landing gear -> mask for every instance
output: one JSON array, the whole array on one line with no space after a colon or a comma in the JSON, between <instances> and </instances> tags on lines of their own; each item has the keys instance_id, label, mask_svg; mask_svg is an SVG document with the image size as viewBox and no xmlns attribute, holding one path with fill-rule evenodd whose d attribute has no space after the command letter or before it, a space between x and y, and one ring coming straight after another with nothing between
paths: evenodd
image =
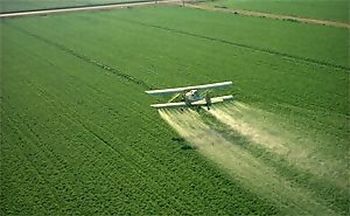
<instances>
[{"instance_id":1,"label":"landing gear","mask_svg":"<svg viewBox=\"0 0 350 216\"><path fill-rule=\"evenodd\" d=\"M207 106L208 112L210 110L211 100L209 93L208 91L207 94L206 93L205 98Z\"/></svg>"}]
</instances>

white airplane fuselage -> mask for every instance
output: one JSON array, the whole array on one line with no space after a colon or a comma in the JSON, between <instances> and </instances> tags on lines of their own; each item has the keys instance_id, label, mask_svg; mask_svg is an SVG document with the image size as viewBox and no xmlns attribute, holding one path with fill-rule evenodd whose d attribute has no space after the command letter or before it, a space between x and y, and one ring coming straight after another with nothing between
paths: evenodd
<instances>
[{"instance_id":1,"label":"white airplane fuselage","mask_svg":"<svg viewBox=\"0 0 350 216\"><path fill-rule=\"evenodd\" d=\"M184 95L184 99L186 103L189 103L201 100L202 99L204 98L199 94L198 90L191 90L187 92Z\"/></svg>"}]
</instances>

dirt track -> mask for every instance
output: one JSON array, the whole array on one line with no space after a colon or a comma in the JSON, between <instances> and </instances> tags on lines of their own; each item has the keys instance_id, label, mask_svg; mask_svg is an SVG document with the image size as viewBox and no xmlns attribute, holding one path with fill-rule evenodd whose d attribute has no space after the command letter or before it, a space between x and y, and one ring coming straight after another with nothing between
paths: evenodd
<instances>
[{"instance_id":1,"label":"dirt track","mask_svg":"<svg viewBox=\"0 0 350 216\"><path fill-rule=\"evenodd\" d=\"M322 25L335 27L342 28L346 28L350 29L350 24L346 23L339 22L326 20L320 20L311 18L299 17L268 13L253 11L237 9L221 8L209 6L201 4L187 4L186 6L190 7L195 8L213 11L223 12L237 14L237 15L250 16L266 18L296 22L298 22L310 24Z\"/></svg>"},{"instance_id":2,"label":"dirt track","mask_svg":"<svg viewBox=\"0 0 350 216\"><path fill-rule=\"evenodd\" d=\"M282 20L312 24L323 25L342 28L346 28L350 29L350 24L346 23L339 22L326 20L321 20L309 18L291 16L276 14L245 10L213 7L201 4L194 4L187 0L185 6L199 9L238 14L236 15L250 16ZM25 16L39 15L43 15L57 13L72 12L83 11L106 10L135 6L143 6L155 4L184 4L181 0L163 0L161 1L157 1L157 3L155 1L141 2L118 3L114 4L95 6L86 6L69 8L53 9L47 9L31 11L17 12L6 13L0 14L0 18L7 18Z\"/></svg>"},{"instance_id":3,"label":"dirt track","mask_svg":"<svg viewBox=\"0 0 350 216\"><path fill-rule=\"evenodd\" d=\"M57 13L73 12L82 11L106 10L118 8L121 8L135 6L140 6L156 4L164 4L175 3L179 3L179 0L163 0L161 1L157 1L157 3L155 3L155 1L142 2L138 2L122 3L124 4L119 3L106 5L94 6L90 6L74 7L70 8L52 9L46 9L33 11L21 12L16 12L6 13L0 14L0 18L7 18L24 16L43 15Z\"/></svg>"}]
</instances>

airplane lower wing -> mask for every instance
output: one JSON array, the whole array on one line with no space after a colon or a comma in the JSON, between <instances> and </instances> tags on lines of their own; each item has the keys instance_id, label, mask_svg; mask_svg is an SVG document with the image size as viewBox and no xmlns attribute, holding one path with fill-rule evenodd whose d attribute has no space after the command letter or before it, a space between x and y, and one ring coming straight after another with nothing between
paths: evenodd
<instances>
[{"instance_id":1,"label":"airplane lower wing","mask_svg":"<svg viewBox=\"0 0 350 216\"><path fill-rule=\"evenodd\" d=\"M165 103L163 104L155 104L151 105L151 107L158 108L173 108L177 107L194 106L202 106L207 105L207 103L205 99L201 99L203 100L196 101L191 103L191 105L189 105L184 102ZM226 95L228 96L223 96L211 98L211 104L220 103L224 102L225 101L233 99L233 96L231 95Z\"/></svg>"},{"instance_id":2,"label":"airplane lower wing","mask_svg":"<svg viewBox=\"0 0 350 216\"><path fill-rule=\"evenodd\" d=\"M182 107L186 106L188 105L184 102L175 102L177 103L172 103L156 104L152 104L151 107L156 108L167 108Z\"/></svg>"},{"instance_id":3,"label":"airplane lower wing","mask_svg":"<svg viewBox=\"0 0 350 216\"><path fill-rule=\"evenodd\" d=\"M232 81L227 81L225 82L216 83L201 85L191 86L175 88L168 89L152 90L144 91L148 94L153 95L167 95L171 94L180 93L189 90L195 90L193 89L200 90L204 90L209 89L226 87L227 86L232 85Z\"/></svg>"}]
</instances>

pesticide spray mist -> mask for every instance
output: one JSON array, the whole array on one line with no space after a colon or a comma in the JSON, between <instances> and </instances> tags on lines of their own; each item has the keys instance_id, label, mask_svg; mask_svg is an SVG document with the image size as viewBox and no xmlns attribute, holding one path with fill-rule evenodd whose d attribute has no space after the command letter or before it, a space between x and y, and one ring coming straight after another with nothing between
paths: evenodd
<instances>
[{"instance_id":1,"label":"pesticide spray mist","mask_svg":"<svg viewBox=\"0 0 350 216\"><path fill-rule=\"evenodd\" d=\"M322 200L316 200L311 192L303 188L299 188L283 177L277 174L273 169L241 147L230 140L225 139L225 137L217 131L206 124L198 113L190 109L185 109L184 111L174 110L159 110L160 116L184 138L190 143L195 146L200 153L217 164L234 178L239 180L244 185L254 191L274 201L278 205L285 209L286 213L303 214L307 213L310 214L333 214L332 210L328 209ZM276 147L283 149L281 146Z\"/></svg>"},{"instance_id":2,"label":"pesticide spray mist","mask_svg":"<svg viewBox=\"0 0 350 216\"><path fill-rule=\"evenodd\" d=\"M239 102L235 102L220 106L214 107L210 110L208 112L218 120L236 132L250 140L250 145L258 145L264 148L268 151L286 160L292 165L321 178L326 178L338 186L343 188L347 187L347 180L346 176L334 176L335 170L338 170L341 165L336 161L325 157L317 151L316 145L309 139L302 135L295 133L292 128L287 129L280 126L277 116L262 110L260 110Z\"/></svg>"}]
</instances>

